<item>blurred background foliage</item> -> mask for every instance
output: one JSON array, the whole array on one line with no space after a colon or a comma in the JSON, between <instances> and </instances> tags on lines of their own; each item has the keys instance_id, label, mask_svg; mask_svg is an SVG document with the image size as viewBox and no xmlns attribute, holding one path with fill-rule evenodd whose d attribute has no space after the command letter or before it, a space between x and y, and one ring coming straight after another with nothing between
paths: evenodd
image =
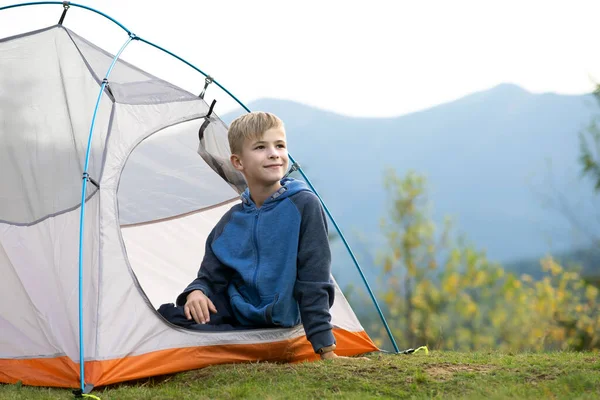
<instances>
[{"instance_id":1,"label":"blurred background foliage","mask_svg":"<svg viewBox=\"0 0 600 400\"><path fill-rule=\"evenodd\" d=\"M387 240L387 247L377 258L376 262L380 267L377 297L398 345L402 348L426 345L433 349L467 350L497 349L509 351L574 350L600 349L600 291L596 282L582 277L577 266L565 268L550 255L540 260L538 278L505 269L502 265L491 261L463 237L457 237L449 220L439 228L432 221L425 177L413 171L402 177L389 168L384 180L389 202L387 217L380 223ZM386 347L387 334L377 314L360 315L362 307L356 306L357 296L364 302L369 301L364 291L354 288L351 293L357 315L379 346Z\"/></svg>"}]
</instances>

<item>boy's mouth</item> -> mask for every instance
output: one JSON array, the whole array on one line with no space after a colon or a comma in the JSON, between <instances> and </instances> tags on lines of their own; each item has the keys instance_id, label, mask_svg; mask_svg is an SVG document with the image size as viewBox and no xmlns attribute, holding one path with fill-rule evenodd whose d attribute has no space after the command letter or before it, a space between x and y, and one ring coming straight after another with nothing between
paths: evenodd
<instances>
[{"instance_id":1,"label":"boy's mouth","mask_svg":"<svg viewBox=\"0 0 600 400\"><path fill-rule=\"evenodd\" d=\"M266 168L278 168L282 166L281 164L275 164L273 165L268 165L264 167Z\"/></svg>"}]
</instances>

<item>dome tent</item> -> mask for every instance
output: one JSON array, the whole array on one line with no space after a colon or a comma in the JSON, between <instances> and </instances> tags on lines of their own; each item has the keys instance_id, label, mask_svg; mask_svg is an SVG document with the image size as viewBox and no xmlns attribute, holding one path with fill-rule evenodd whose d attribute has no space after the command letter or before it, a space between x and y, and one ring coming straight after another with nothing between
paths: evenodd
<instances>
[{"instance_id":1,"label":"dome tent","mask_svg":"<svg viewBox=\"0 0 600 400\"><path fill-rule=\"evenodd\" d=\"M204 99L152 75L120 59L120 55L131 40L139 40L166 51L132 34L119 24L129 35L121 50L113 56L60 24L0 40L0 250L0 382L47 386L78 387L87 392L91 387L222 363L260 360L297 361L316 358L302 327L225 332L195 332L169 324L155 311L159 304L172 301L194 276L203 254L205 240L215 223L238 200L242 182L236 172L228 168L227 126ZM377 350L336 284L336 299L331 311L339 355L353 355Z\"/></svg>"}]
</instances>

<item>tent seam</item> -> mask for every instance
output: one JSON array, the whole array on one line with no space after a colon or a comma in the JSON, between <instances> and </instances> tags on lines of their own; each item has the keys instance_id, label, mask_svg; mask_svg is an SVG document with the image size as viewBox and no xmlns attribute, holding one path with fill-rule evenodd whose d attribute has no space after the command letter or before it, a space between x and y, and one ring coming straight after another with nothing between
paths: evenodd
<instances>
[{"instance_id":1,"label":"tent seam","mask_svg":"<svg viewBox=\"0 0 600 400\"><path fill-rule=\"evenodd\" d=\"M189 98L177 100L166 100L151 102L130 102L120 101L115 99L115 103L119 104L136 106L136 105L140 106L147 105L155 105L166 104L181 103L194 101L201 100L200 98L196 97L194 98Z\"/></svg>"},{"instance_id":2,"label":"tent seam","mask_svg":"<svg viewBox=\"0 0 600 400\"><path fill-rule=\"evenodd\" d=\"M57 27L59 25L53 25L48 27L24 33L19 34L12 36L0 39L0 43L2 43L21 38L31 36L47 31L52 30L52 29Z\"/></svg>"},{"instance_id":3,"label":"tent seam","mask_svg":"<svg viewBox=\"0 0 600 400\"><path fill-rule=\"evenodd\" d=\"M230 331L206 331L194 330L174 325L165 320L170 329L172 324L179 332L195 336L221 335L228 336L244 336L243 338L233 338L223 341L222 337L217 339L217 342L212 343L194 344L187 344L183 346L175 345L167 345L154 347L152 350L139 352L133 351L119 353L91 359L88 358L87 361L100 361L116 359L120 359L131 356L137 356L164 350L184 348L211 347L225 345L242 345L247 344L247 339L245 336L256 336L255 333L270 333L278 338L268 337L259 339L256 337L252 338L254 344L266 344L278 341L284 341L298 338L305 335L302 324L287 328L275 328L253 329ZM360 333L351 331L345 330L352 333Z\"/></svg>"},{"instance_id":4,"label":"tent seam","mask_svg":"<svg viewBox=\"0 0 600 400\"><path fill-rule=\"evenodd\" d=\"M216 204L198 209L187 212L169 217L162 218L154 220L128 224L124 224L120 225L121 229L155 224L178 219L184 218L188 216L207 211L232 203L239 200L239 196L237 196L232 198Z\"/></svg>"},{"instance_id":5,"label":"tent seam","mask_svg":"<svg viewBox=\"0 0 600 400\"><path fill-rule=\"evenodd\" d=\"M71 33L76 34L63 26L61 24L59 27L63 29L68 35L79 54L86 67L96 82L99 87L101 87L103 82L99 78L90 65L77 44L71 35ZM110 91L105 87L104 94L113 102L115 101L114 97Z\"/></svg>"},{"instance_id":6,"label":"tent seam","mask_svg":"<svg viewBox=\"0 0 600 400\"><path fill-rule=\"evenodd\" d=\"M99 244L98 255L97 288L97 295L95 327L95 355L98 355L100 349L98 337L99 337L100 305L102 288L103 286L102 274L103 266L103 250L104 246L103 237L103 227L101 211L102 209L102 192L100 192L98 203L98 238ZM114 102L113 105L114 108Z\"/></svg>"},{"instance_id":7,"label":"tent seam","mask_svg":"<svg viewBox=\"0 0 600 400\"><path fill-rule=\"evenodd\" d=\"M44 221L49 218L57 217L57 216L71 212L75 210L81 206L79 201L78 204L69 208L59 211L54 213L48 214L42 217L31 222L23 223L5 220L0 220L0 224L5 224L13 226L22 226L26 227L35 225ZM86 198L86 203L99 191L96 187L93 192Z\"/></svg>"},{"instance_id":8,"label":"tent seam","mask_svg":"<svg viewBox=\"0 0 600 400\"><path fill-rule=\"evenodd\" d=\"M101 164L99 176L97 178L98 182L101 182L104 172L105 166L108 150L108 146L112 131L115 114L116 106L114 101L111 106L111 110L109 118L109 122L108 124L106 137L104 143L104 147Z\"/></svg>"},{"instance_id":9,"label":"tent seam","mask_svg":"<svg viewBox=\"0 0 600 400\"><path fill-rule=\"evenodd\" d=\"M25 356L7 357L0 355L0 360L26 360L30 359L47 358L51 358L66 357L72 360L67 354L63 352L64 353L58 353L42 355Z\"/></svg>"},{"instance_id":10,"label":"tent seam","mask_svg":"<svg viewBox=\"0 0 600 400\"><path fill-rule=\"evenodd\" d=\"M100 306L102 299L102 293L103 281L102 277L103 267L103 250L104 246L103 237L103 223L102 216L98 215L99 227L99 235L98 239L100 243L99 248L98 272L97 281L98 283L96 311L95 342L95 353L97 356L100 352L99 337ZM101 182L103 177L107 154L108 154L108 145L111 137L116 107L114 101L111 106L111 110L108 128L107 129L107 133L104 145L103 157L102 158L100 175L97 180ZM102 192L100 192L99 205L98 210L102 210Z\"/></svg>"}]
</instances>

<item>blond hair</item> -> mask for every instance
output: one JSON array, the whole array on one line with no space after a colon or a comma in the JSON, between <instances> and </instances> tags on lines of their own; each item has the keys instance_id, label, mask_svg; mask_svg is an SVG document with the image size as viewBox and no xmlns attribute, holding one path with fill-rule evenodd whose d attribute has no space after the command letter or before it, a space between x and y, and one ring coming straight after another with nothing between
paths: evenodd
<instances>
[{"instance_id":1,"label":"blond hair","mask_svg":"<svg viewBox=\"0 0 600 400\"><path fill-rule=\"evenodd\" d=\"M254 140L261 138L264 133L269 129L283 127L283 121L272 113L258 111L245 114L237 118L230 124L228 132L228 138L231 154L240 154L245 140L247 139Z\"/></svg>"}]
</instances>

